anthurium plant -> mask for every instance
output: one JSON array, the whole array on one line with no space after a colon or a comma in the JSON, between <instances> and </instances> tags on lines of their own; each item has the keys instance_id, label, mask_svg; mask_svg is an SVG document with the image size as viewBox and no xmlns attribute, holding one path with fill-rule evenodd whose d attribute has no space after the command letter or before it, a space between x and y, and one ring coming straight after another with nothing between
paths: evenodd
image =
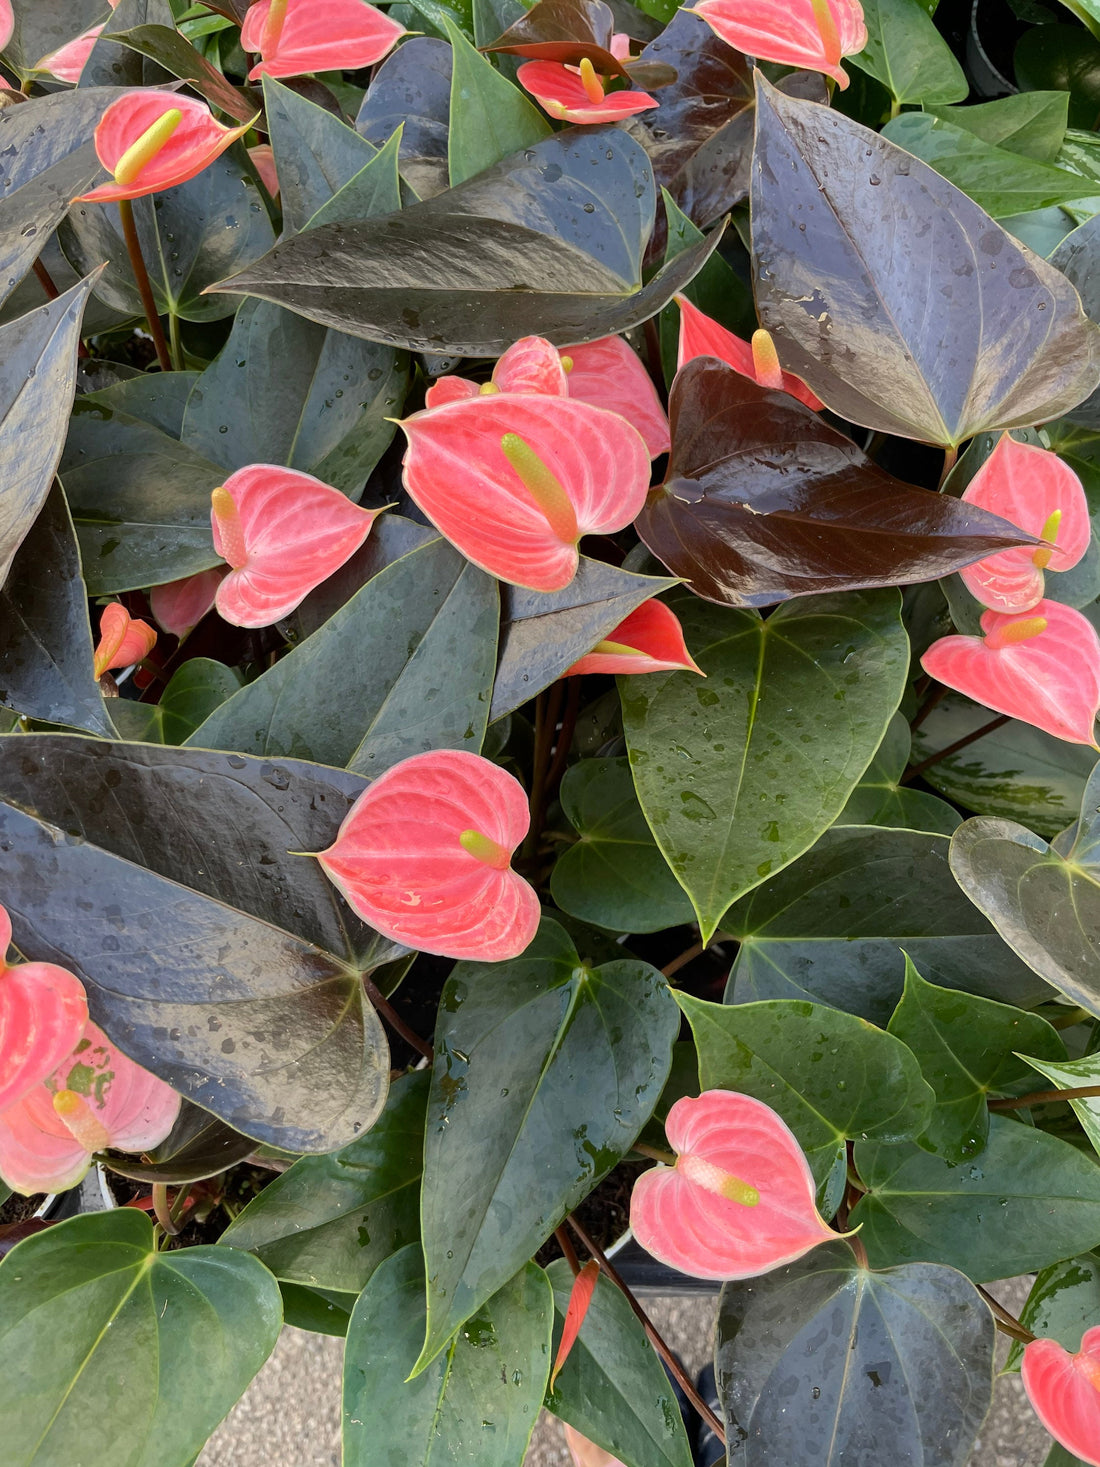
<instances>
[{"instance_id":1,"label":"anthurium plant","mask_svg":"<svg viewBox=\"0 0 1100 1467\"><path fill-rule=\"evenodd\" d=\"M544 1406L579 1466L964 1467L984 1426L997 1370L1018 1373L1058 1465L1100 1458L1100 7L920 0L481 0L0 0L0 1418L4 1467L189 1467L290 1324L342 1336L345 1467L521 1466ZM715 1401L648 1318L645 1285L716 1297ZM1009 1312L995 1281L1033 1275L1023 1311Z\"/></svg>"}]
</instances>

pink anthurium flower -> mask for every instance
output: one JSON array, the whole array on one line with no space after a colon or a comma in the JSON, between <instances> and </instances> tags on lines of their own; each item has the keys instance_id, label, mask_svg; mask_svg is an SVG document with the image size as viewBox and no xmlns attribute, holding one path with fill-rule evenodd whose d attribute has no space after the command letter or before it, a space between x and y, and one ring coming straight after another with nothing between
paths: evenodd
<instances>
[{"instance_id":1,"label":"pink anthurium flower","mask_svg":"<svg viewBox=\"0 0 1100 1467\"><path fill-rule=\"evenodd\" d=\"M668 1140L678 1154L674 1166L659 1166L643 1173L633 1187L629 1222L639 1244L655 1258L688 1275L713 1281L754 1277L798 1258L818 1244L837 1237L816 1212L814 1180L799 1143L782 1119L764 1103L740 1093L711 1089L697 1098L685 1097L674 1103L664 1124Z\"/></svg>"},{"instance_id":2,"label":"pink anthurium flower","mask_svg":"<svg viewBox=\"0 0 1100 1467\"><path fill-rule=\"evenodd\" d=\"M643 506L650 479L650 457L640 434L619 415L574 400L532 393L499 392L467 397L416 413L400 423L408 439L402 478L408 493L432 522L467 558L501 580L539 591L559 590L569 584L578 569L578 543L583 534L610 534L630 523Z\"/></svg>"},{"instance_id":3,"label":"pink anthurium flower","mask_svg":"<svg viewBox=\"0 0 1100 1467\"><path fill-rule=\"evenodd\" d=\"M0 53L6 48L10 41L14 31L14 14L11 0L0 0Z\"/></svg>"},{"instance_id":4,"label":"pink anthurium flower","mask_svg":"<svg viewBox=\"0 0 1100 1467\"><path fill-rule=\"evenodd\" d=\"M151 588L149 595L153 615L160 626L168 633L182 639L196 626L215 604L216 592L227 571L226 567L217 567Z\"/></svg>"},{"instance_id":5,"label":"pink anthurium flower","mask_svg":"<svg viewBox=\"0 0 1100 1467\"><path fill-rule=\"evenodd\" d=\"M290 77L331 70L357 70L380 61L406 31L404 27L363 0L260 0L249 7L241 31L241 46L247 53L257 53L262 59L249 71L249 81L261 76Z\"/></svg>"},{"instance_id":6,"label":"pink anthurium flower","mask_svg":"<svg viewBox=\"0 0 1100 1467\"><path fill-rule=\"evenodd\" d=\"M87 1003L83 985L73 973L49 963L30 963L8 966L5 956L12 939L11 921L5 909L0 906L0 1112L15 1103L53 1072L79 1041L87 1021Z\"/></svg>"},{"instance_id":7,"label":"pink anthurium flower","mask_svg":"<svg viewBox=\"0 0 1100 1467\"><path fill-rule=\"evenodd\" d=\"M102 23L91 28L45 57L36 65L35 70L48 73L57 79L74 85L79 82L81 74L98 38L104 27ZM116 8L119 0L109 0L112 9ZM0 36L0 50L4 43Z\"/></svg>"},{"instance_id":8,"label":"pink anthurium flower","mask_svg":"<svg viewBox=\"0 0 1100 1467\"><path fill-rule=\"evenodd\" d=\"M413 756L388 769L361 795L341 825L335 844L319 856L321 866L361 918L391 940L437 955L499 962L520 955L533 939L539 923L539 900L531 886L510 868L511 857L529 829L528 800L519 781L486 759L468 752L443 750Z\"/></svg>"},{"instance_id":9,"label":"pink anthurium flower","mask_svg":"<svg viewBox=\"0 0 1100 1467\"><path fill-rule=\"evenodd\" d=\"M248 156L259 176L261 182L273 199L277 199L279 194L279 185L272 145L264 143L247 148Z\"/></svg>"},{"instance_id":10,"label":"pink anthurium flower","mask_svg":"<svg viewBox=\"0 0 1100 1467\"><path fill-rule=\"evenodd\" d=\"M564 676L598 673L607 674L631 674L683 669L705 676L688 652L678 618L664 603L650 599L634 610L603 640L568 669Z\"/></svg>"},{"instance_id":11,"label":"pink anthurium flower","mask_svg":"<svg viewBox=\"0 0 1100 1467\"><path fill-rule=\"evenodd\" d=\"M274 465L258 464L239 469L212 493L212 526L215 549L232 568L216 589L215 602L220 615L235 626L256 627L269 626L296 608L307 594L329 577L364 543L380 510L365 510L352 503L345 495L308 474Z\"/></svg>"},{"instance_id":12,"label":"pink anthurium flower","mask_svg":"<svg viewBox=\"0 0 1100 1467\"><path fill-rule=\"evenodd\" d=\"M704 0L690 10L705 20L718 37L732 47L759 60L771 61L804 69L820 71L833 78L841 89L847 88L850 80L840 64L841 57L861 52L867 44L867 32L860 0L727 0Z\"/></svg>"},{"instance_id":13,"label":"pink anthurium flower","mask_svg":"<svg viewBox=\"0 0 1100 1467\"><path fill-rule=\"evenodd\" d=\"M592 124L614 122L659 106L658 100L643 91L630 89L606 91L604 81L596 72L590 59L585 56L576 67L553 61L529 61L519 67L516 76L521 86L531 94L550 117L576 124Z\"/></svg>"},{"instance_id":14,"label":"pink anthurium flower","mask_svg":"<svg viewBox=\"0 0 1100 1467\"><path fill-rule=\"evenodd\" d=\"M77 197L85 201L116 201L141 197L178 185L196 176L248 130L249 123L232 129L217 123L206 103L169 91L148 89L129 91L107 108L94 133L96 151L102 165L113 175L113 181Z\"/></svg>"},{"instance_id":15,"label":"pink anthurium flower","mask_svg":"<svg viewBox=\"0 0 1100 1467\"><path fill-rule=\"evenodd\" d=\"M1087 550L1091 535L1088 506L1079 477L1052 451L1018 442L1005 432L964 493L962 499L997 514L1048 543L1051 548L1018 548L987 557L959 571L972 596L993 610L1008 613L1029 611L1044 597L1044 570L1065 571L1077 564Z\"/></svg>"},{"instance_id":16,"label":"pink anthurium flower","mask_svg":"<svg viewBox=\"0 0 1100 1467\"><path fill-rule=\"evenodd\" d=\"M502 392L515 393L532 393L562 397L569 395L566 371L557 348L544 338L529 336L519 340L500 357L494 368L490 382L479 385L472 380L455 375L445 375L435 380L425 393L426 407L433 408L470 398Z\"/></svg>"},{"instance_id":17,"label":"pink anthurium flower","mask_svg":"<svg viewBox=\"0 0 1100 1467\"><path fill-rule=\"evenodd\" d=\"M622 1461L585 1437L568 1423L563 1423L565 1439L574 1467L625 1467Z\"/></svg>"},{"instance_id":18,"label":"pink anthurium flower","mask_svg":"<svg viewBox=\"0 0 1100 1467\"><path fill-rule=\"evenodd\" d=\"M143 660L151 651L157 640L157 632L143 620L132 618L126 608L119 602L111 602L103 609L100 621L100 638L94 652L94 675L98 679L111 669L125 668Z\"/></svg>"},{"instance_id":19,"label":"pink anthurium flower","mask_svg":"<svg viewBox=\"0 0 1100 1467\"><path fill-rule=\"evenodd\" d=\"M762 329L755 332L750 343L744 341L705 314L684 296L676 296L681 313L677 368L681 368L689 361L700 356L714 356L766 389L787 392L816 412L824 405L800 379L780 368L771 334Z\"/></svg>"},{"instance_id":20,"label":"pink anthurium flower","mask_svg":"<svg viewBox=\"0 0 1100 1467\"><path fill-rule=\"evenodd\" d=\"M565 1364L582 1327L599 1277L600 1266L593 1258L583 1266L575 1277L564 1319L562 1335L551 1372L548 1390L553 1393L558 1375Z\"/></svg>"},{"instance_id":21,"label":"pink anthurium flower","mask_svg":"<svg viewBox=\"0 0 1100 1467\"><path fill-rule=\"evenodd\" d=\"M23 1195L63 1190L77 1184L87 1171L94 1153L109 1148L138 1152L150 1149L166 1137L177 1119L181 1098L163 1082L118 1051L98 1027L89 1021L76 1045L55 1071L14 1105L0 1113L0 1174L10 1187Z\"/></svg>"},{"instance_id":22,"label":"pink anthurium flower","mask_svg":"<svg viewBox=\"0 0 1100 1467\"><path fill-rule=\"evenodd\" d=\"M1022 720L1064 740L1096 747L1094 723L1100 703L1100 641L1090 622L1078 611L1051 600L1042 600L1025 614L1005 614L990 610L980 617L984 637L952 635L935 642L921 658L922 667L931 677L999 713Z\"/></svg>"},{"instance_id":23,"label":"pink anthurium flower","mask_svg":"<svg viewBox=\"0 0 1100 1467\"><path fill-rule=\"evenodd\" d=\"M1066 1451L1094 1467L1100 1467L1100 1327L1092 1327L1084 1334L1079 1352L1071 1353L1053 1339L1041 1338L1029 1342L1025 1348L1021 1368L1022 1381L1029 1400L1044 1427Z\"/></svg>"},{"instance_id":24,"label":"pink anthurium flower","mask_svg":"<svg viewBox=\"0 0 1100 1467\"><path fill-rule=\"evenodd\" d=\"M619 336L611 336L588 343L563 349L562 360L567 370L568 393L571 398L620 414L641 433L652 459L669 450L670 436L668 420L649 374L631 347Z\"/></svg>"}]
</instances>

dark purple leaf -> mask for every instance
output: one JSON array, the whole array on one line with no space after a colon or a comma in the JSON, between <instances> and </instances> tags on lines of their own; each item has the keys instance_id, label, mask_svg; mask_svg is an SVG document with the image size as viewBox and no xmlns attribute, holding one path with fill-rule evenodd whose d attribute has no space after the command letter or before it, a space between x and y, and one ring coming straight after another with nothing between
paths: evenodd
<instances>
[{"instance_id":1,"label":"dark purple leaf","mask_svg":"<svg viewBox=\"0 0 1100 1467\"><path fill-rule=\"evenodd\" d=\"M610 50L615 20L610 9L602 0L540 0L491 44L481 49L490 52L503 52L528 58L576 65L586 56L600 74L628 76L626 69Z\"/></svg>"},{"instance_id":2,"label":"dark purple leaf","mask_svg":"<svg viewBox=\"0 0 1100 1467\"><path fill-rule=\"evenodd\" d=\"M424 200L448 189L448 146L452 51L446 41L425 37L415 37L401 45L378 70L356 118L356 131L379 149L403 123L399 155L399 168L408 185Z\"/></svg>"}]
</instances>

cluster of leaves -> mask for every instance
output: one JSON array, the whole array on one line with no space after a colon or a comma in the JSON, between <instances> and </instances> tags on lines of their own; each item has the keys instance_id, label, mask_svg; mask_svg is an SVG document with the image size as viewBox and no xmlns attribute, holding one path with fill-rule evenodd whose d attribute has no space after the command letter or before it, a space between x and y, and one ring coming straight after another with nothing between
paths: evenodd
<instances>
[{"instance_id":1,"label":"cluster of leaves","mask_svg":"<svg viewBox=\"0 0 1100 1467\"><path fill-rule=\"evenodd\" d=\"M437 1450L490 1467L519 1467L541 1405L630 1467L690 1467L690 1447L665 1374L625 1294L601 1275L572 1354L549 1387L574 1275L534 1256L619 1163L665 1146L661 1123L678 1097L723 1088L767 1102L798 1137L837 1239L763 1279L725 1285L715 1348L729 1460L965 1463L992 1398L994 1318L977 1285L1017 1272L1039 1273L1021 1325L1075 1350L1100 1312L1100 933L1100 779L1094 747L1066 742L930 684L919 659L937 637L976 631L978 609L955 571L1016 538L957 500L1006 429L1072 465L1100 517L1100 333L1081 310L1100 315L1100 14L1091 0L1019 26L1010 96L981 101L924 0L872 0L849 88L831 96L817 75L753 64L669 0L401 0L389 13L415 31L373 68L252 84L239 37L245 2L14 0L0 108L0 891L20 953L79 975L96 1026L185 1099L173 1133L149 1154L102 1159L156 1199L161 1226L125 1207L40 1227L0 1266L0 1415L12 1464L189 1464L272 1348L282 1320L345 1335L345 1462L428 1462ZM544 593L496 581L428 525L404 488L394 422L455 366L478 381L517 339L534 333L562 348L625 332L670 408L671 451L633 528L589 540L567 587ZM516 960L452 963L405 949L360 921L315 862L371 779L429 749L478 752L516 774L530 794L532 826L518 863L544 902L538 937ZM166 633L121 687L95 674L93 629L108 598L153 621L158 589L221 565L210 529L211 490L256 462L302 470L380 515L362 547L275 626L245 631L210 612L182 640ZM170 348L158 370L118 210L75 198L103 181L94 129L122 90L180 85L247 133L191 179L133 203L135 228ZM636 43L627 74L659 103L622 124L553 127L514 80L521 54L609 57L612 30ZM678 293L741 337L762 325L828 416L709 357L677 369ZM675 610L698 669L618 678L565 674L655 596ZM1100 627L1100 552L1095 547L1046 591ZM102 21L77 85L59 85L36 63ZM245 1159L274 1177L241 1211L230 1182ZM202 1212L211 1225L189 1248L169 1246L171 1225ZM252 154L270 144L278 196Z\"/></svg>"}]
</instances>

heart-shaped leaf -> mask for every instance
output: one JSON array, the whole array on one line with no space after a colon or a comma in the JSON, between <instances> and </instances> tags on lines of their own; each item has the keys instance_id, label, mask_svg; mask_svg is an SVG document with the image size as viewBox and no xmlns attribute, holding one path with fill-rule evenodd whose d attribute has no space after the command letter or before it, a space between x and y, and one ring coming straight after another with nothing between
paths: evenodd
<instances>
[{"instance_id":1,"label":"heart-shaped leaf","mask_svg":"<svg viewBox=\"0 0 1100 1467\"><path fill-rule=\"evenodd\" d=\"M1100 1018L1100 764L1086 784L1080 820L1050 844L1012 821L981 817L965 821L951 840L951 870L965 893L989 919L1012 949L1068 1000Z\"/></svg>"},{"instance_id":2,"label":"heart-shaped leaf","mask_svg":"<svg viewBox=\"0 0 1100 1467\"><path fill-rule=\"evenodd\" d=\"M992 1400L995 1330L991 1313L968 1280L954 1270L925 1263L873 1272L857 1264L848 1245L838 1240L765 1277L726 1284L721 1293L716 1344L716 1376L733 1463L748 1459L762 1467L790 1467L795 1462L834 1467L864 1457L868 1462L919 1461L926 1467L964 1467Z\"/></svg>"},{"instance_id":3,"label":"heart-shaped leaf","mask_svg":"<svg viewBox=\"0 0 1100 1467\"><path fill-rule=\"evenodd\" d=\"M986 1103L989 1094L1019 1089L1035 1077L1033 1068L1016 1054L1040 1054L1049 1059L1065 1058L1065 1046L1057 1032L1042 1018L1012 1006L928 984L907 957L904 993L890 1021L889 1032L906 1044L916 1057L925 1079L935 1092L936 1106L925 1131L917 1137L922 1147L958 1165L983 1150L988 1132L989 1114Z\"/></svg>"},{"instance_id":4,"label":"heart-shaped leaf","mask_svg":"<svg viewBox=\"0 0 1100 1467\"><path fill-rule=\"evenodd\" d=\"M117 0L80 72L77 85L81 90L91 87L161 86L166 82L171 83L172 74L131 48L113 39L118 33L149 24L174 29L174 21L169 0Z\"/></svg>"},{"instance_id":5,"label":"heart-shaped leaf","mask_svg":"<svg viewBox=\"0 0 1100 1467\"><path fill-rule=\"evenodd\" d=\"M9 576L0 589L0 705L32 718L83 730L110 739L115 733L93 670L93 644L89 622L87 593L81 575L80 559L71 518L61 489L55 485L14 558Z\"/></svg>"},{"instance_id":6,"label":"heart-shaped leaf","mask_svg":"<svg viewBox=\"0 0 1100 1467\"><path fill-rule=\"evenodd\" d=\"M968 95L969 85L963 70L934 24L931 9L920 0L869 0L862 10L869 35L864 50L852 58L853 63L883 84L897 103L947 104L963 101Z\"/></svg>"},{"instance_id":7,"label":"heart-shaped leaf","mask_svg":"<svg viewBox=\"0 0 1100 1467\"><path fill-rule=\"evenodd\" d=\"M515 1467L523 1458L542 1400L547 1375L554 1313L550 1286L543 1271L530 1262L479 1309L449 1350L412 1381L407 1380L424 1329L424 1265L419 1249L409 1245L379 1266L354 1309L345 1347L343 1457L345 1467L430 1467L444 1453L487 1467Z\"/></svg>"},{"instance_id":8,"label":"heart-shaped leaf","mask_svg":"<svg viewBox=\"0 0 1100 1467\"><path fill-rule=\"evenodd\" d=\"M284 1150L327 1151L350 1142L373 1123L385 1101L390 1056L380 1022L362 991L361 977L398 951L353 916L315 862L289 852L325 849L365 784L361 778L332 769L152 745L104 743L75 736L42 734L0 739L0 833L6 853L5 895L20 950L73 969L88 988L91 1015L124 1052L237 1129ZM126 787L124 816L114 791Z\"/></svg>"},{"instance_id":9,"label":"heart-shaped leaf","mask_svg":"<svg viewBox=\"0 0 1100 1467\"><path fill-rule=\"evenodd\" d=\"M132 1155L104 1153L96 1159L113 1172L150 1185L155 1183L180 1184L215 1176L249 1156L256 1149L254 1140L239 1133L200 1107L185 1101L181 1106L176 1123L162 1142L148 1153L148 1161Z\"/></svg>"},{"instance_id":10,"label":"heart-shaped leaf","mask_svg":"<svg viewBox=\"0 0 1100 1467\"><path fill-rule=\"evenodd\" d=\"M263 1189L223 1233L220 1242L254 1253L279 1279L358 1295L380 1262L419 1237L419 1198L428 1074L403 1077L391 1087L385 1108L370 1132L330 1156L304 1157Z\"/></svg>"},{"instance_id":11,"label":"heart-shaped leaf","mask_svg":"<svg viewBox=\"0 0 1100 1467\"><path fill-rule=\"evenodd\" d=\"M378 148L333 114L272 77L263 76L264 106L279 184L279 201L282 211L284 232L291 234L306 228L310 220L331 198L377 156Z\"/></svg>"},{"instance_id":12,"label":"heart-shaped leaf","mask_svg":"<svg viewBox=\"0 0 1100 1467\"><path fill-rule=\"evenodd\" d=\"M61 454L75 388L76 357L83 308L96 281L93 275L47 304L0 328L0 563L0 587L4 583L18 549L46 501Z\"/></svg>"},{"instance_id":13,"label":"heart-shaped leaf","mask_svg":"<svg viewBox=\"0 0 1100 1467\"><path fill-rule=\"evenodd\" d=\"M835 591L929 580L993 552L1036 541L1001 518L955 498L909 487L881 471L852 443L788 393L767 390L714 357L690 360L675 378L670 398L671 450L667 479L661 490L652 494L637 521L638 532L654 554L704 598L738 606L764 606L812 591Z\"/></svg>"},{"instance_id":14,"label":"heart-shaped leaf","mask_svg":"<svg viewBox=\"0 0 1100 1467\"><path fill-rule=\"evenodd\" d=\"M929 794L904 786L900 782L910 758L911 736L909 724L899 712L894 717L874 758L834 825L842 826L870 825L951 835L963 818L951 806Z\"/></svg>"},{"instance_id":15,"label":"heart-shaped leaf","mask_svg":"<svg viewBox=\"0 0 1100 1467\"><path fill-rule=\"evenodd\" d=\"M24 1241L0 1265L0 1405L5 1423L5 1454L12 1467L43 1467L63 1460L105 1467L120 1463L189 1463L256 1373L276 1344L283 1318L278 1286L263 1265L248 1255L220 1247L200 1246L172 1252L157 1251L151 1221L140 1211L122 1208L75 1217ZM89 1423L101 1421L105 1402L110 1402L110 1430L92 1430Z\"/></svg>"},{"instance_id":16,"label":"heart-shaped leaf","mask_svg":"<svg viewBox=\"0 0 1100 1467\"><path fill-rule=\"evenodd\" d=\"M447 41L416 35L399 46L376 71L356 119L356 132L380 149L400 127L400 172L418 197L425 200L448 189L448 141L452 68L452 51Z\"/></svg>"},{"instance_id":17,"label":"heart-shaped leaf","mask_svg":"<svg viewBox=\"0 0 1100 1467\"><path fill-rule=\"evenodd\" d=\"M629 78L629 73L611 50L615 19L609 6L601 0L539 0L483 50L578 66L582 58L589 58L597 72L604 76L619 75Z\"/></svg>"},{"instance_id":18,"label":"heart-shaped leaf","mask_svg":"<svg viewBox=\"0 0 1100 1467\"><path fill-rule=\"evenodd\" d=\"M1100 1054L1092 1053L1078 1060L1068 1061L1062 1056L1038 1057L1030 1050L1023 1048L1023 1058L1050 1081L1058 1089L1066 1088L1089 1087L1100 1084ZM1086 1096L1068 1101L1095 1151L1100 1155L1100 1097Z\"/></svg>"},{"instance_id":19,"label":"heart-shaped leaf","mask_svg":"<svg viewBox=\"0 0 1100 1467\"><path fill-rule=\"evenodd\" d=\"M757 614L686 599L675 602L692 655L708 677L705 684L676 671L620 679L624 726L636 788L647 820L670 867L692 900L707 941L733 901L803 853L837 817L872 757L899 702L908 669L908 643L900 622L897 591L881 591L805 598L784 605L765 622ZM775 777L777 756L784 771L781 789Z\"/></svg>"},{"instance_id":20,"label":"heart-shaped leaf","mask_svg":"<svg viewBox=\"0 0 1100 1467\"><path fill-rule=\"evenodd\" d=\"M1012 952L959 889L948 865L949 841L941 835L854 827L828 831L809 853L732 909L722 925L742 942L726 994L737 1003L773 998L807 999L844 1009L885 1027L903 991L904 951L937 984L1027 1006L1036 1004L1052 992Z\"/></svg>"},{"instance_id":21,"label":"heart-shaped leaf","mask_svg":"<svg viewBox=\"0 0 1100 1467\"><path fill-rule=\"evenodd\" d=\"M247 301L241 306L226 345L197 381L189 398L180 438L185 446L229 472L257 463L279 464L311 474L356 499L396 430L392 419L401 412L408 372L406 358L394 349L321 328L301 317L262 301Z\"/></svg>"},{"instance_id":22,"label":"heart-shaped leaf","mask_svg":"<svg viewBox=\"0 0 1100 1467\"><path fill-rule=\"evenodd\" d=\"M272 756L291 755L376 775L409 755L441 747L479 751L485 728L495 659L498 615L496 583L437 538L378 573L313 635L218 709L187 741L198 747L219 747ZM400 639L391 634L397 616L404 632Z\"/></svg>"},{"instance_id":23,"label":"heart-shaped leaf","mask_svg":"<svg viewBox=\"0 0 1100 1467\"><path fill-rule=\"evenodd\" d=\"M556 680L647 599L676 585L675 581L634 573L581 555L576 576L562 591L545 593L501 585L500 655L494 685L490 717L494 722L519 707Z\"/></svg>"},{"instance_id":24,"label":"heart-shaped leaf","mask_svg":"<svg viewBox=\"0 0 1100 1467\"><path fill-rule=\"evenodd\" d=\"M774 333L782 366L800 376L833 411L866 427L950 447L980 431L1041 423L1071 409L1093 390L1100 375L1100 331L1084 318L1078 297L1062 275L1012 238L964 194L910 154L836 112L785 97L761 79L753 170L752 219L756 296L763 326Z\"/></svg>"},{"instance_id":25,"label":"heart-shaped leaf","mask_svg":"<svg viewBox=\"0 0 1100 1467\"><path fill-rule=\"evenodd\" d=\"M1064 141L1068 120L1068 94L1061 91L1026 91L1005 97L996 101L962 107L928 106L926 110L934 115L970 131L987 142L1035 161L1053 163Z\"/></svg>"},{"instance_id":26,"label":"heart-shaped leaf","mask_svg":"<svg viewBox=\"0 0 1100 1467\"><path fill-rule=\"evenodd\" d=\"M379 220L323 226L285 241L216 289L261 296L339 330L416 350L496 357L522 335L540 334L559 344L578 343L621 332L655 314L694 275L718 243L718 231L680 255L643 286L640 259L654 219L654 185L648 161L639 144L615 127L588 127L563 131L492 166L456 188Z\"/></svg>"},{"instance_id":27,"label":"heart-shaped leaf","mask_svg":"<svg viewBox=\"0 0 1100 1467\"><path fill-rule=\"evenodd\" d=\"M598 1280L579 1334L545 1404L555 1415L623 1461L653 1467L690 1467L692 1460L682 1417L671 1394L668 1377L622 1292L602 1275ZM556 1350L572 1291L573 1273L563 1258L550 1264L546 1271L554 1291Z\"/></svg>"},{"instance_id":28,"label":"heart-shaped leaf","mask_svg":"<svg viewBox=\"0 0 1100 1467\"><path fill-rule=\"evenodd\" d=\"M1022 1324L1036 1335L1054 1339L1069 1351L1077 1351L1086 1330L1094 1325L1100 1309L1100 1255L1092 1252L1054 1264L1038 1273L1019 1317ZM1013 1342L1005 1368L1018 1370L1023 1351L1022 1343Z\"/></svg>"},{"instance_id":29,"label":"heart-shaped leaf","mask_svg":"<svg viewBox=\"0 0 1100 1467\"><path fill-rule=\"evenodd\" d=\"M622 959L592 970L581 963L571 939L554 922L544 921L534 942L518 960L490 965L459 963L453 971L441 998L427 1130L422 1205L423 1244L429 1279L427 1336L418 1369L434 1359L450 1337L520 1265L630 1147L657 1100L668 1072L679 1018L661 974L642 961Z\"/></svg>"},{"instance_id":30,"label":"heart-shaped leaf","mask_svg":"<svg viewBox=\"0 0 1100 1467\"><path fill-rule=\"evenodd\" d=\"M114 706L112 716L121 736L128 741L182 745L209 716L240 688L241 680L236 670L212 659L195 658L187 661L172 675L156 703L143 703L121 698Z\"/></svg>"}]
</instances>

